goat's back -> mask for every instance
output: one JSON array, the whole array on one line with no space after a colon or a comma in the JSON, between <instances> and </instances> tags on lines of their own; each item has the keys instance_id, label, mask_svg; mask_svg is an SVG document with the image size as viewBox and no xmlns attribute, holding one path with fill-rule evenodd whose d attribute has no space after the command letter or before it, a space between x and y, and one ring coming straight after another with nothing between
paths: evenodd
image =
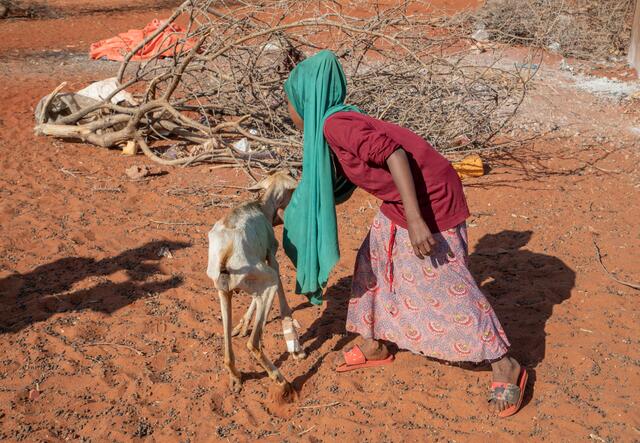
<instances>
[{"instance_id":1,"label":"goat's back","mask_svg":"<svg viewBox=\"0 0 640 443\"><path fill-rule=\"evenodd\" d=\"M251 202L234 209L224 218L218 221L208 234L209 242L209 253L207 274L214 282L218 290L228 291L237 288L258 263L264 263L268 256L269 252L277 248L277 244L271 224L264 215L258 202Z\"/></svg>"}]
</instances>

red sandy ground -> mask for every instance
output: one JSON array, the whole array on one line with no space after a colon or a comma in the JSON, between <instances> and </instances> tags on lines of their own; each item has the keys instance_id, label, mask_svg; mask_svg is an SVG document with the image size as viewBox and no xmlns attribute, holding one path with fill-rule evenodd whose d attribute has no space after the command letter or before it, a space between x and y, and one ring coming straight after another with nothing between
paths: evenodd
<instances>
[{"instance_id":1,"label":"red sandy ground","mask_svg":"<svg viewBox=\"0 0 640 443\"><path fill-rule=\"evenodd\" d=\"M485 413L485 395L491 373L446 365L401 351L392 367L338 375L332 370L332 353L354 341L344 330L352 263L377 206L373 198L359 191L339 212L343 257L332 278L324 307L311 307L293 293L289 294L309 357L298 363L287 356L278 321L268 323L264 349L301 393L298 403L278 407L268 397L272 384L238 339L234 340L238 363L245 380L241 395L230 394L222 361L222 339L217 298L205 273L208 229L228 209L202 206L211 200L239 202L251 196L220 185L247 185L243 172L213 170L208 166L166 169L167 173L139 183L127 180L124 169L148 161L143 157L123 157L119 152L32 136L34 104L65 79L71 91L115 71L115 64L85 60L89 43L168 14L167 10L98 14L0 23L0 166L0 438L7 441L250 441L549 441L640 442L638 403L640 362L638 292L610 280L595 258L594 239L600 246L606 266L624 280L640 280L638 137L638 101L618 103L577 91L552 60L526 102L519 121L535 128L561 127L522 146L510 154L488 158L492 170L486 177L465 181L470 208L471 267L496 310L512 342L514 355L529 368L532 376L522 412L505 421ZM285 257L280 256L286 288L293 289L294 271ZM246 298L234 304L235 319L247 306ZM162 246L171 249L173 259L156 255ZM63 9L80 2L55 2ZM158 224L152 220L185 224Z\"/></svg>"}]
</instances>

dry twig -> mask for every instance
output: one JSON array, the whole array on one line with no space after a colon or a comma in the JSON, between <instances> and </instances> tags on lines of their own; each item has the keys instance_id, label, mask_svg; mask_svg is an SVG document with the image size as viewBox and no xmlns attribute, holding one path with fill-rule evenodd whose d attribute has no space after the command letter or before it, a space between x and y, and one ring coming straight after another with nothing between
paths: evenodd
<instances>
[{"instance_id":1,"label":"dry twig","mask_svg":"<svg viewBox=\"0 0 640 443\"><path fill-rule=\"evenodd\" d=\"M487 54L481 61L474 55L465 35L452 28L443 33L443 20L433 18L427 5L419 0L409 0L390 6L385 1L371 4L372 15L363 18L349 15L350 3L283 0L276 2L231 2L207 0L189 0L180 5L169 21L188 15L187 35L176 43L172 60L153 59L144 63L131 63L132 51L122 64L118 75L123 88L136 92L137 106L119 106L107 100L61 118L55 125L45 122L36 126L35 133L75 139L105 147L113 147L134 140L149 159L164 165L189 165L211 161L222 167L241 167L253 178L252 169L301 168L301 140L288 116L283 88L284 81L295 64L321 48L330 48L342 59L349 85L348 101L359 106L370 115L406 126L429 140L442 152L457 153L487 147L495 136L506 127L524 99L532 73L522 69L505 69L498 66L500 53ZM183 53L179 51L186 38L196 43L190 51ZM245 138L251 149L240 149L235 142ZM168 140L171 144L171 156L164 156Z\"/></svg>"},{"instance_id":2,"label":"dry twig","mask_svg":"<svg viewBox=\"0 0 640 443\"><path fill-rule=\"evenodd\" d=\"M595 248L596 254L596 258L601 266L605 272L610 278L618 283L631 288L638 290L640 290L640 284L632 283L621 280L617 278L614 274L609 271L603 262L600 249L594 238L592 240Z\"/></svg>"},{"instance_id":3,"label":"dry twig","mask_svg":"<svg viewBox=\"0 0 640 443\"><path fill-rule=\"evenodd\" d=\"M206 225L206 223L202 223L182 222L170 222L164 221L150 220L150 222L158 224L167 225L172 225L193 226L201 226Z\"/></svg>"},{"instance_id":4,"label":"dry twig","mask_svg":"<svg viewBox=\"0 0 640 443\"><path fill-rule=\"evenodd\" d=\"M299 433L298 432L298 436L301 436L313 430L316 426L314 425L305 430Z\"/></svg>"},{"instance_id":5,"label":"dry twig","mask_svg":"<svg viewBox=\"0 0 640 443\"><path fill-rule=\"evenodd\" d=\"M518 44L552 49L566 56L602 60L626 54L631 33L631 22L636 0L489 0L476 12L466 13L461 21L473 26L485 28L493 40L511 44Z\"/></svg>"},{"instance_id":6,"label":"dry twig","mask_svg":"<svg viewBox=\"0 0 640 443\"><path fill-rule=\"evenodd\" d=\"M128 349L133 351L139 355L144 355L144 353L135 348L131 346L126 345L117 343L104 342L100 342L98 343L86 343L81 345L82 347L97 346L107 346L120 347Z\"/></svg>"},{"instance_id":7,"label":"dry twig","mask_svg":"<svg viewBox=\"0 0 640 443\"><path fill-rule=\"evenodd\" d=\"M328 404L317 405L303 406L302 406L297 409L314 409L330 407L337 406L341 404L341 403L336 401Z\"/></svg>"}]
</instances>

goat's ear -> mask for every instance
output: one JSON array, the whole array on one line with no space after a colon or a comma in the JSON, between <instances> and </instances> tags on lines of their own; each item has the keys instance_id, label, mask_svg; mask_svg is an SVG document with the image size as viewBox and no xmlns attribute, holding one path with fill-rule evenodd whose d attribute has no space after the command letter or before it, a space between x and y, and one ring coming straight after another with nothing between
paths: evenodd
<instances>
[{"instance_id":1,"label":"goat's ear","mask_svg":"<svg viewBox=\"0 0 640 443\"><path fill-rule=\"evenodd\" d=\"M282 193L277 204L278 207L282 209L286 208L291 200L294 189L290 188L285 188Z\"/></svg>"},{"instance_id":2,"label":"goat's ear","mask_svg":"<svg viewBox=\"0 0 640 443\"><path fill-rule=\"evenodd\" d=\"M259 192L266 189L268 186L268 180L269 176L267 178L263 179L251 186L247 188L248 191L253 192Z\"/></svg>"}]
</instances>

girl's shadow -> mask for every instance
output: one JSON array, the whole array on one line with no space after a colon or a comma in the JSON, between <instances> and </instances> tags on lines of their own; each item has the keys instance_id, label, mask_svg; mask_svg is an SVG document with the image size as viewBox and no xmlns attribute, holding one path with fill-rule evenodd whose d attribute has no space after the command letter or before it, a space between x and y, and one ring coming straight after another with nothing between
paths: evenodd
<instances>
[{"instance_id":1,"label":"girl's shadow","mask_svg":"<svg viewBox=\"0 0 640 443\"><path fill-rule=\"evenodd\" d=\"M575 283L575 272L559 259L553 256L533 252L522 248L528 243L532 235L531 231L507 231L494 234L487 234L481 238L469 259L469 267L476 280L492 305L511 343L511 354L529 370L529 387L525 403L531 399L535 377L535 367L544 359L546 351L546 321L551 317L554 306L569 298ZM325 342L337 334L341 337L330 350L320 356L309 370L292 381L298 391L312 376L316 374L328 355L347 346L356 336L345 331L345 325L351 286L351 277L345 277L328 289L325 298L326 306L321 314L300 337L308 353L321 349ZM311 306L304 303L296 309Z\"/></svg>"},{"instance_id":2,"label":"girl's shadow","mask_svg":"<svg viewBox=\"0 0 640 443\"><path fill-rule=\"evenodd\" d=\"M528 389L524 399L524 405L532 399L536 379L535 368L545 359L547 344L545 328L547 320L552 316L554 306L568 299L575 284L576 273L559 259L553 256L533 252L522 248L531 240L532 231L513 231L508 230L495 234L487 234L480 239L474 251L469 258L469 268L494 309L511 343L510 354L528 369L529 375Z\"/></svg>"},{"instance_id":3,"label":"girl's shadow","mask_svg":"<svg viewBox=\"0 0 640 443\"><path fill-rule=\"evenodd\" d=\"M494 234L487 234L480 239L474 251L470 256L469 265L471 271L482 290L486 294L510 340L512 353L521 363L529 367L535 367L544 359L546 352L546 337L545 328L546 322L552 315L554 306L569 298L575 283L575 272L559 259L553 256L533 252L522 248L528 243L532 235L531 231L507 231Z\"/></svg>"}]
</instances>

